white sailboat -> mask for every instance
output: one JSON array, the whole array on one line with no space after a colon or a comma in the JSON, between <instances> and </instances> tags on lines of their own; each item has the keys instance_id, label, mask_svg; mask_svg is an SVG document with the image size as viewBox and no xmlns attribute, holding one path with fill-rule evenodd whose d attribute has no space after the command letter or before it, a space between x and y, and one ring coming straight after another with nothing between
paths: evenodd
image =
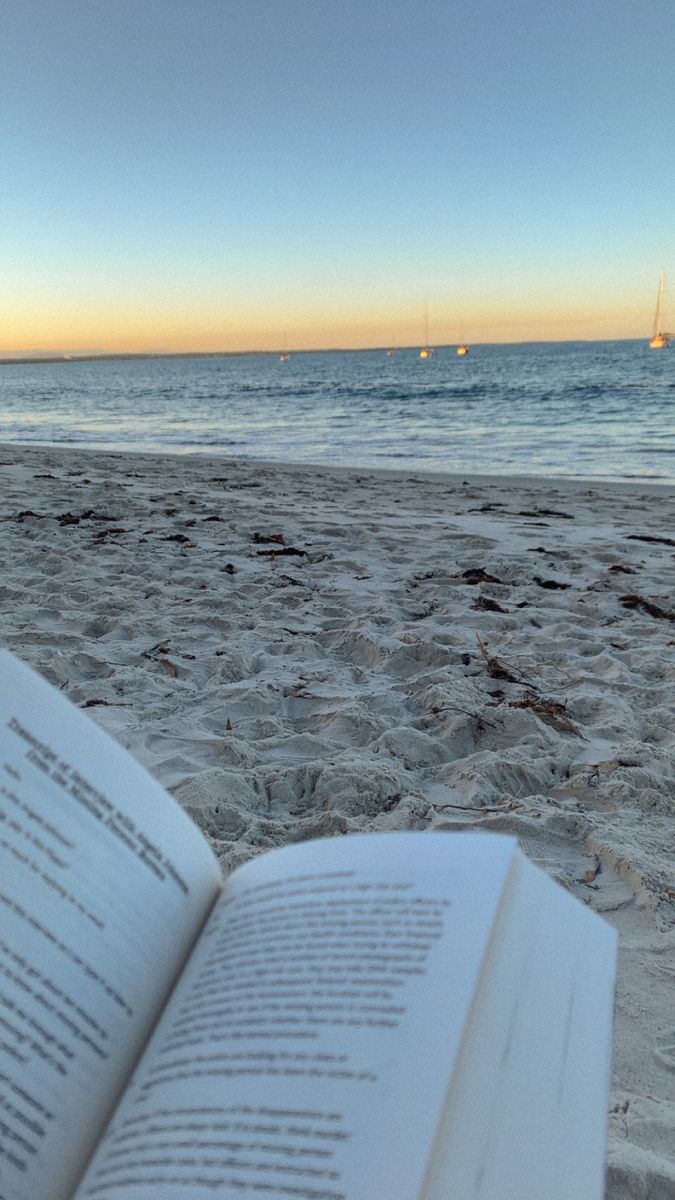
<instances>
[{"instance_id":1,"label":"white sailboat","mask_svg":"<svg viewBox=\"0 0 675 1200\"><path fill-rule=\"evenodd\" d=\"M433 352L428 343L428 309L425 303L424 310L424 343L419 352L419 357L422 359L427 359L432 356Z\"/></svg>"},{"instance_id":2,"label":"white sailboat","mask_svg":"<svg viewBox=\"0 0 675 1200\"><path fill-rule=\"evenodd\" d=\"M666 348L670 345L671 335L663 329L663 317L665 282L665 276L663 270L660 274L656 313L655 317L653 335L649 343L651 349Z\"/></svg>"}]
</instances>

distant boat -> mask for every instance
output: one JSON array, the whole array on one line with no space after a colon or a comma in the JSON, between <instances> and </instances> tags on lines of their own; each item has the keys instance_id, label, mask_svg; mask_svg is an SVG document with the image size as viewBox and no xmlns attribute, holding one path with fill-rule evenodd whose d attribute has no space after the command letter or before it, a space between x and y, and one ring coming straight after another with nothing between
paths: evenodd
<instances>
[{"instance_id":1,"label":"distant boat","mask_svg":"<svg viewBox=\"0 0 675 1200\"><path fill-rule=\"evenodd\" d=\"M663 270L660 274L657 304L653 335L649 343L650 348L656 349L669 347L671 339L671 334L663 330L663 315L665 284L665 278Z\"/></svg>"},{"instance_id":2,"label":"distant boat","mask_svg":"<svg viewBox=\"0 0 675 1200\"><path fill-rule=\"evenodd\" d=\"M287 362L290 356L286 348L287 340L286 332L284 330L283 339L283 348L279 356L279 362Z\"/></svg>"},{"instance_id":3,"label":"distant boat","mask_svg":"<svg viewBox=\"0 0 675 1200\"><path fill-rule=\"evenodd\" d=\"M422 359L428 359L433 355L433 350L428 343L428 311L427 306L425 303L424 312L424 343L419 352L419 357Z\"/></svg>"},{"instance_id":4,"label":"distant boat","mask_svg":"<svg viewBox=\"0 0 675 1200\"><path fill-rule=\"evenodd\" d=\"M464 335L463 324L460 327L460 342L456 350L456 354L460 356L466 356L469 352L469 347L465 344L464 339Z\"/></svg>"}]
</instances>

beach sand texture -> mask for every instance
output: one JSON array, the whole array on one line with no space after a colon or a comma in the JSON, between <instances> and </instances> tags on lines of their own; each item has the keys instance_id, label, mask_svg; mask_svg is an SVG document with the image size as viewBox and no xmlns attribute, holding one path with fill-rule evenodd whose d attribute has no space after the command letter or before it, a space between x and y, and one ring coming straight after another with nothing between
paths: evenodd
<instances>
[{"instance_id":1,"label":"beach sand texture","mask_svg":"<svg viewBox=\"0 0 675 1200\"><path fill-rule=\"evenodd\" d=\"M528 856L618 928L620 941L607 1196L612 1200L664 1200L675 1196L675 500L666 489L539 480L473 479L276 466L221 459L122 455L6 445L0 448L2 643L36 668L118 739L169 789L203 829L227 870L266 848L315 836L384 829L485 829L516 834Z\"/></svg>"}]
</instances>

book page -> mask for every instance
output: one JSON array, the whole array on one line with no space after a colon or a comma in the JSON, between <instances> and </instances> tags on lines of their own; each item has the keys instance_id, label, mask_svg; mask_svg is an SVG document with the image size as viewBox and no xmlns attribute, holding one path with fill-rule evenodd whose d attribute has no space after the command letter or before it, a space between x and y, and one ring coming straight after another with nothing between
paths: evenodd
<instances>
[{"instance_id":1,"label":"book page","mask_svg":"<svg viewBox=\"0 0 675 1200\"><path fill-rule=\"evenodd\" d=\"M617 934L610 926L519 854L506 901L501 907L496 935L487 960L488 974L478 992L458 1061L459 1086L452 1089L442 1120L423 1200L446 1200L453 1195L472 1200L567 1200L571 1197L602 1200L611 1050L612 1006Z\"/></svg>"},{"instance_id":2,"label":"book page","mask_svg":"<svg viewBox=\"0 0 675 1200\"><path fill-rule=\"evenodd\" d=\"M121 748L49 685L7 653L0 653L0 1200L69 1200L110 1112L219 888L218 865L197 829L163 791Z\"/></svg>"},{"instance_id":3,"label":"book page","mask_svg":"<svg viewBox=\"0 0 675 1200\"><path fill-rule=\"evenodd\" d=\"M390 834L354 836L295 846L266 855L235 872L219 900L74 1200L193 1200L271 1197L275 1200L412 1200L418 1195L482 961L515 853L514 839L464 834Z\"/></svg>"}]
</instances>

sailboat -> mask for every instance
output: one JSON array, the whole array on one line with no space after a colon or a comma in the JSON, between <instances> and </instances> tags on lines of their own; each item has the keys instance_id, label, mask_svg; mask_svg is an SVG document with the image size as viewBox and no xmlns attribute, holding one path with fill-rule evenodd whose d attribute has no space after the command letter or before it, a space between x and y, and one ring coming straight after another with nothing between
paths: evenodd
<instances>
[{"instance_id":1,"label":"sailboat","mask_svg":"<svg viewBox=\"0 0 675 1200\"><path fill-rule=\"evenodd\" d=\"M283 348L279 356L279 362L287 362L289 359L289 354L286 348L286 333L284 330L283 341Z\"/></svg>"},{"instance_id":2,"label":"sailboat","mask_svg":"<svg viewBox=\"0 0 675 1200\"><path fill-rule=\"evenodd\" d=\"M665 276L663 270L660 274L656 313L655 316L653 335L649 343L649 347L655 349L662 348L666 348L670 345L671 337L670 333L663 330L663 316L665 281Z\"/></svg>"},{"instance_id":3,"label":"sailboat","mask_svg":"<svg viewBox=\"0 0 675 1200\"><path fill-rule=\"evenodd\" d=\"M427 306L425 303L424 312L424 343L419 352L419 357L422 359L428 359L432 356L433 352L428 343L428 311Z\"/></svg>"},{"instance_id":4,"label":"sailboat","mask_svg":"<svg viewBox=\"0 0 675 1200\"><path fill-rule=\"evenodd\" d=\"M469 347L465 344L464 340L464 336L463 323L460 327L460 342L456 350L456 354L460 356L466 356L469 352Z\"/></svg>"}]
</instances>

